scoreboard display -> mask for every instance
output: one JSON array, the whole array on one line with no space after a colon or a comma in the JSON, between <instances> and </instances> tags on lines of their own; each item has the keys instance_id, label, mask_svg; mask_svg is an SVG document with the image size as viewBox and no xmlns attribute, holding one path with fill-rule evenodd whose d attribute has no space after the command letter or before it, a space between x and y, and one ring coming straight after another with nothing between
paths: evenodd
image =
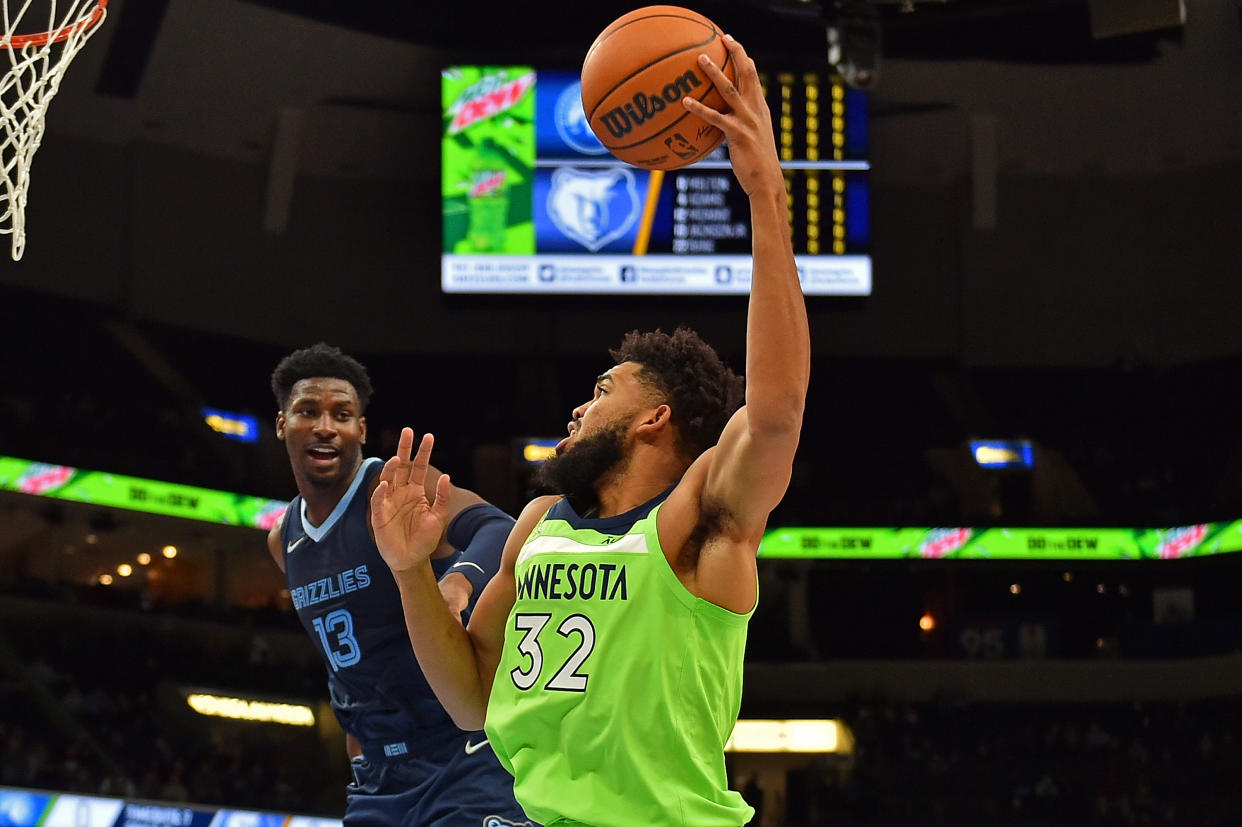
<instances>
[{"instance_id":1,"label":"scoreboard display","mask_svg":"<svg viewBox=\"0 0 1242 827\"><path fill-rule=\"evenodd\" d=\"M729 165L727 144L693 166L669 172L643 170L621 162L607 152L587 127L576 73L519 66L457 66L442 72L442 288L446 293L641 294L746 294L751 277L749 204ZM871 283L866 97L828 73L780 73L762 77L786 182L790 228L804 292L809 295L870 295Z\"/></svg>"}]
</instances>

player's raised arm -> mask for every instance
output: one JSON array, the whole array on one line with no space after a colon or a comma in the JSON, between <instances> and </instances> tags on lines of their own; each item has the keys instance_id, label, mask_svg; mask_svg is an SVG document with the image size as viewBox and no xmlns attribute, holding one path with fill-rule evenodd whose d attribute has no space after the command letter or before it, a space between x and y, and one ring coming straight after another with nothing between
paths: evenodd
<instances>
[{"instance_id":1,"label":"player's raised arm","mask_svg":"<svg viewBox=\"0 0 1242 827\"><path fill-rule=\"evenodd\" d=\"M429 560L443 535L448 512L449 478L441 475L434 490L434 499L429 499L425 485L433 438L426 434L412 460L413 433L407 428L402 430L396 456L387 461L371 500L371 521L377 546L398 585L408 634L419 665L441 704L460 728L470 730L482 728L490 686L503 641L504 624L513 601L513 560L516 548L510 554L511 536L499 572L480 597L467 632L443 601Z\"/></svg>"},{"instance_id":2,"label":"player's raised arm","mask_svg":"<svg viewBox=\"0 0 1242 827\"><path fill-rule=\"evenodd\" d=\"M473 729L482 721L461 713L484 705L471 639L442 599L430 561L444 534L447 520L450 479L446 474L438 478L433 500L428 498L425 486L433 437L425 434L415 456L411 459L413 432L408 428L402 429L396 455L387 461L371 498L370 512L375 541L399 588L407 630L421 669L444 707L459 727Z\"/></svg>"},{"instance_id":3,"label":"player's raised arm","mask_svg":"<svg viewBox=\"0 0 1242 827\"><path fill-rule=\"evenodd\" d=\"M810 346L806 309L791 244L784 177L779 164L770 116L754 62L736 41L726 35L726 45L737 67L735 86L705 57L699 61L720 91L731 111L722 114L688 98L686 108L726 132L731 162L738 181L749 196L752 218L753 274L747 321L745 404L729 422L720 439L703 492L703 500L722 506L730 516L731 531L737 539L753 540L755 549L769 514L787 490L799 436L809 378Z\"/></svg>"}]
</instances>

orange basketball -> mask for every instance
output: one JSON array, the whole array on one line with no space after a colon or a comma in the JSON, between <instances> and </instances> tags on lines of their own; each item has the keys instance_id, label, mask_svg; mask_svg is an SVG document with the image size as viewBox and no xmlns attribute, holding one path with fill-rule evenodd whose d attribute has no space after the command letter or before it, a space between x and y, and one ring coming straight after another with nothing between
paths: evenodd
<instances>
[{"instance_id":1,"label":"orange basketball","mask_svg":"<svg viewBox=\"0 0 1242 827\"><path fill-rule=\"evenodd\" d=\"M725 102L696 60L704 53L733 81L735 69L717 26L701 14L677 6L649 6L625 14L604 29L587 52L581 74L582 102L589 126L601 142L618 158L641 168L671 170L696 162L714 150L725 139L722 131L686 111L681 99L689 95L715 109L726 110Z\"/></svg>"}]
</instances>

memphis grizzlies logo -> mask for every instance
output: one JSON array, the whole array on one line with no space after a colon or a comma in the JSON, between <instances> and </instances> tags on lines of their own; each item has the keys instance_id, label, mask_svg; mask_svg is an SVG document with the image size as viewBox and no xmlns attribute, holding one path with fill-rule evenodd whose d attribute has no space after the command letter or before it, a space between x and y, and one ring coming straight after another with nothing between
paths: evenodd
<instances>
[{"instance_id":1,"label":"memphis grizzlies logo","mask_svg":"<svg viewBox=\"0 0 1242 827\"><path fill-rule=\"evenodd\" d=\"M581 82L575 82L566 86L557 98L555 105L554 122L557 133L567 146L580 153L591 155L605 154L608 150L603 146L590 128L581 101Z\"/></svg>"},{"instance_id":2,"label":"memphis grizzlies logo","mask_svg":"<svg viewBox=\"0 0 1242 827\"><path fill-rule=\"evenodd\" d=\"M548 215L559 230L591 251L596 252L629 231L638 219L641 208L635 176L630 169L619 167L595 171L565 167L556 169L552 175L546 205Z\"/></svg>"}]
</instances>

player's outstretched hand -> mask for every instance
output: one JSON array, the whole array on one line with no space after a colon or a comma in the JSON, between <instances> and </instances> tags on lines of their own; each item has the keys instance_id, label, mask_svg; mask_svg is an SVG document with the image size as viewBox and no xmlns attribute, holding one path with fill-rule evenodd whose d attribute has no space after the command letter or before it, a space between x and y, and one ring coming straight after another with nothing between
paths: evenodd
<instances>
[{"instance_id":1,"label":"player's outstretched hand","mask_svg":"<svg viewBox=\"0 0 1242 827\"><path fill-rule=\"evenodd\" d=\"M785 185L775 142L770 111L764 96L756 65L738 42L729 35L724 35L724 43L735 68L735 84L705 55L699 55L699 65L716 87L728 108L727 112L718 111L687 95L682 102L688 111L722 130L728 141L730 159L735 175L745 192L752 197L770 190L783 194Z\"/></svg>"},{"instance_id":2,"label":"player's outstretched hand","mask_svg":"<svg viewBox=\"0 0 1242 827\"><path fill-rule=\"evenodd\" d=\"M417 452L411 460L413 433L410 428L403 428L399 440L397 454L386 462L370 502L371 522L376 543L382 557L394 573L402 572L429 558L437 547L446 528L450 486L448 474L443 475L437 480L434 501L429 502L426 495L425 484L434 437L430 434L424 435Z\"/></svg>"}]
</instances>

